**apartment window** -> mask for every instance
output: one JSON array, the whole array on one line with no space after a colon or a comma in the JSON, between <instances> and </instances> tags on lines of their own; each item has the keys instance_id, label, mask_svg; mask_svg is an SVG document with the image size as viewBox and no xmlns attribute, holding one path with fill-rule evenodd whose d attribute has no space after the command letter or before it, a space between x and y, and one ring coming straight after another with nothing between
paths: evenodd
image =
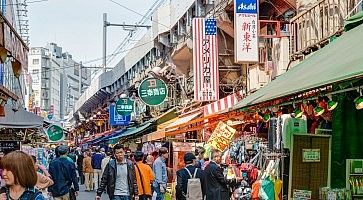
<instances>
[{"instance_id":1,"label":"apartment window","mask_svg":"<svg viewBox=\"0 0 363 200\"><path fill-rule=\"evenodd\" d=\"M33 65L38 65L39 63L39 59L33 59L32 63L33 61Z\"/></svg>"}]
</instances>

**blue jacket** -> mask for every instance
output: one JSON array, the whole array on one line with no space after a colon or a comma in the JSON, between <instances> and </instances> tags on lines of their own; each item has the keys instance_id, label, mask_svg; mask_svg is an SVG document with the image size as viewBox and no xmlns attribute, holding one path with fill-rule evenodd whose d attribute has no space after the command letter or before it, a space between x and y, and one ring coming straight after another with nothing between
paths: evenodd
<instances>
[{"instance_id":1,"label":"blue jacket","mask_svg":"<svg viewBox=\"0 0 363 200\"><path fill-rule=\"evenodd\" d=\"M168 181L167 173L167 169L165 161L166 160L161 157L159 157L154 161L153 166L153 170L155 175L155 179L153 183L154 188L155 187L159 187L161 184L165 189Z\"/></svg>"},{"instance_id":2,"label":"blue jacket","mask_svg":"<svg viewBox=\"0 0 363 200\"><path fill-rule=\"evenodd\" d=\"M48 189L49 192L52 193L53 197L59 197L64 195L68 193L73 184L75 191L79 191L79 187L77 177L75 164L73 162L69 161L67 157L62 156L62 157L54 159L50 164L49 167L49 172L53 181L54 181L54 185L50 186Z\"/></svg>"},{"instance_id":3,"label":"blue jacket","mask_svg":"<svg viewBox=\"0 0 363 200\"><path fill-rule=\"evenodd\" d=\"M92 155L92 158L91 162L93 169L101 169L102 163L102 161L104 157L104 155L100 153L96 153Z\"/></svg>"}]
</instances>

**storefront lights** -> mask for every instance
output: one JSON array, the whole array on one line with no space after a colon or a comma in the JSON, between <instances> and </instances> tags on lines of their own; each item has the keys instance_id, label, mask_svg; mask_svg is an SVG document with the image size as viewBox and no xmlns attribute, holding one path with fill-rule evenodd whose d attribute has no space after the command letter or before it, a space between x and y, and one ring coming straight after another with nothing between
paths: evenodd
<instances>
[{"instance_id":1,"label":"storefront lights","mask_svg":"<svg viewBox=\"0 0 363 200\"><path fill-rule=\"evenodd\" d=\"M338 104L339 103L332 100L329 100L327 104L328 104L327 107L328 105L328 110L331 111L335 109L337 106Z\"/></svg>"},{"instance_id":2,"label":"storefront lights","mask_svg":"<svg viewBox=\"0 0 363 200\"><path fill-rule=\"evenodd\" d=\"M325 112L324 108L320 107L321 106L316 106L314 109L315 116L319 116L323 114Z\"/></svg>"},{"instance_id":3,"label":"storefront lights","mask_svg":"<svg viewBox=\"0 0 363 200\"><path fill-rule=\"evenodd\" d=\"M295 118L301 118L303 114L303 112L300 108L296 108L294 111Z\"/></svg>"},{"instance_id":4,"label":"storefront lights","mask_svg":"<svg viewBox=\"0 0 363 200\"><path fill-rule=\"evenodd\" d=\"M357 110L363 109L363 96L359 96L361 97L358 97L354 100L355 106Z\"/></svg>"}]
</instances>

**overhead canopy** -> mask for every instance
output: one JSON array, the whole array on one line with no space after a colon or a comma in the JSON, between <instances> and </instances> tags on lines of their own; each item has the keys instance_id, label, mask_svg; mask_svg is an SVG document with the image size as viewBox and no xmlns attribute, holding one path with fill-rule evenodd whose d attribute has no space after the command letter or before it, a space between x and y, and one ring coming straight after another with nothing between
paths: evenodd
<instances>
[{"instance_id":1,"label":"overhead canopy","mask_svg":"<svg viewBox=\"0 0 363 200\"><path fill-rule=\"evenodd\" d=\"M363 22L363 11L361 11L351 17L345 21L345 30L348 31L362 24Z\"/></svg>"},{"instance_id":2,"label":"overhead canopy","mask_svg":"<svg viewBox=\"0 0 363 200\"><path fill-rule=\"evenodd\" d=\"M178 117L175 118L170 120L164 123L157 126L157 131L151 133L143 136L142 141L145 142L153 141L158 140L164 138L165 138L165 128L179 119Z\"/></svg>"},{"instance_id":3,"label":"overhead canopy","mask_svg":"<svg viewBox=\"0 0 363 200\"><path fill-rule=\"evenodd\" d=\"M108 139L110 144L114 144L118 142L121 138L127 137L140 135L147 134L147 133L155 131L155 123L153 122L144 122L146 123L139 125L141 126L135 127L131 127L129 128L121 134L117 136Z\"/></svg>"},{"instance_id":4,"label":"overhead canopy","mask_svg":"<svg viewBox=\"0 0 363 200\"><path fill-rule=\"evenodd\" d=\"M167 126L166 129L170 129L175 128L188 122L196 118L202 114L202 112L197 112L192 114L191 114L184 117L178 119L174 122Z\"/></svg>"},{"instance_id":5,"label":"overhead canopy","mask_svg":"<svg viewBox=\"0 0 363 200\"><path fill-rule=\"evenodd\" d=\"M246 107L290 95L299 93L320 87L347 80L363 76L363 54L362 52L363 42L362 38L363 34L363 24L345 33L325 47L315 53L282 75L254 93L248 96L231 109L237 109Z\"/></svg>"},{"instance_id":6,"label":"overhead canopy","mask_svg":"<svg viewBox=\"0 0 363 200\"><path fill-rule=\"evenodd\" d=\"M43 118L39 116L29 112L23 109L22 108L15 112L12 110L12 106L7 104L6 106L5 104L5 117L0 117L0 128L16 128L20 129L33 128L38 128L43 127Z\"/></svg>"}]
</instances>

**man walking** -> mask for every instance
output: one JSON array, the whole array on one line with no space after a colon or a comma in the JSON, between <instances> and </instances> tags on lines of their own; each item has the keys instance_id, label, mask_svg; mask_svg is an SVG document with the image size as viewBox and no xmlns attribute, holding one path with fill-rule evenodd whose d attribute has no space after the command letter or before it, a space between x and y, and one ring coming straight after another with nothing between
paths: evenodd
<instances>
[{"instance_id":1,"label":"man walking","mask_svg":"<svg viewBox=\"0 0 363 200\"><path fill-rule=\"evenodd\" d=\"M47 189L51 193L55 200L69 200L70 194L70 190L73 185L75 191L75 195L78 196L79 187L77 179L75 164L71 161L69 159L67 155L68 153L68 146L60 146L57 151L60 157L55 159L50 163L49 168L49 172L54 182L54 184Z\"/></svg>"},{"instance_id":2,"label":"man walking","mask_svg":"<svg viewBox=\"0 0 363 200\"><path fill-rule=\"evenodd\" d=\"M223 173L223 169L219 166L221 162L221 152L218 150L212 150L212 156L211 154L212 159L206 167L204 171L205 180L206 196L206 200L228 200L230 199L226 180Z\"/></svg>"},{"instance_id":3,"label":"man walking","mask_svg":"<svg viewBox=\"0 0 363 200\"><path fill-rule=\"evenodd\" d=\"M114 147L114 153L115 159L110 160L106 167L104 172L102 176L100 187L98 188L97 193L96 200L100 200L102 194L107 188L107 192L109 196L110 200L129 200L133 199L138 200L138 190L135 169L131 161L125 158L125 151L123 146L117 143Z\"/></svg>"},{"instance_id":4,"label":"man walking","mask_svg":"<svg viewBox=\"0 0 363 200\"><path fill-rule=\"evenodd\" d=\"M134 155L135 160L136 162L135 166L136 176L138 187L139 200L151 200L152 195L151 184L154 179L154 175L152 170L150 166L142 162L144 157L144 153L140 151L136 151Z\"/></svg>"},{"instance_id":5,"label":"man walking","mask_svg":"<svg viewBox=\"0 0 363 200\"><path fill-rule=\"evenodd\" d=\"M82 150L79 148L77 148L77 168L80 180L79 180L81 185L83 185L85 181L85 177L83 171L83 162L84 156Z\"/></svg>"},{"instance_id":6,"label":"man walking","mask_svg":"<svg viewBox=\"0 0 363 200\"><path fill-rule=\"evenodd\" d=\"M187 194L193 191L188 191L188 179L194 178L199 179L201 184L199 188L193 188L195 194L190 195L192 196L194 195L196 196L200 195L201 198L203 198L203 174L202 170L197 168L195 164L196 162L196 158L193 153L186 153L184 157L184 162L186 166L185 168L181 169L176 172L177 177L176 194L176 200L186 200Z\"/></svg>"},{"instance_id":7,"label":"man walking","mask_svg":"<svg viewBox=\"0 0 363 200\"><path fill-rule=\"evenodd\" d=\"M102 174L102 161L104 157L105 156L101 153L99 148L96 148L96 153L92 155L92 166L94 170L94 182L95 190L97 190L99 186L100 181Z\"/></svg>"},{"instance_id":8,"label":"man walking","mask_svg":"<svg viewBox=\"0 0 363 200\"><path fill-rule=\"evenodd\" d=\"M166 159L168 159L169 154L168 153L168 149L164 147L161 147L159 150L159 157L154 161L153 165L153 169L155 176L155 180L153 183L153 188L154 190L157 194L156 200L164 200L165 196L166 189L168 178L167 176Z\"/></svg>"}]
</instances>

